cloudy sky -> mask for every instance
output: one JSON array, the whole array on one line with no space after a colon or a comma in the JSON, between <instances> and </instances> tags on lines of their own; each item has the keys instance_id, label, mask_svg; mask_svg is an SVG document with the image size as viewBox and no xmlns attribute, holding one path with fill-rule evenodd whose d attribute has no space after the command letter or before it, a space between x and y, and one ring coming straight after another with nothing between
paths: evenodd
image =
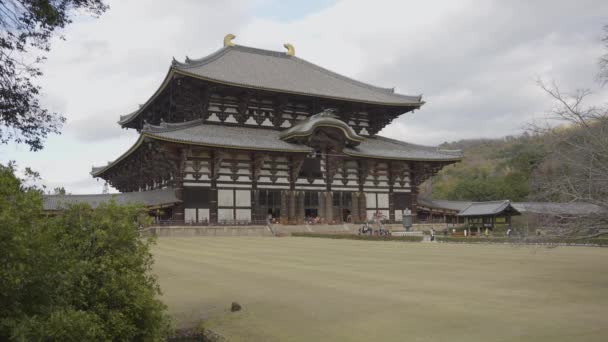
<instances>
[{"instance_id":1,"label":"cloudy sky","mask_svg":"<svg viewBox=\"0 0 608 342\"><path fill-rule=\"evenodd\" d=\"M552 103L536 86L536 79L555 80L565 89L598 88L594 81L598 58L603 52L600 41L603 25L608 24L608 7L604 1L550 1L442 1L320 0L294 1L276 0L150 1L121 0L109 2L111 9L99 19L81 18L63 32L65 40L56 40L44 66L45 75L40 81L44 91L43 101L46 106L65 115L67 119L62 135L48 138L44 151L30 153L26 145L0 145L0 163L15 159L20 166L29 166L39 171L48 187L63 186L71 193L100 193L104 182L95 180L89 174L92 165L101 165L125 152L137 139L136 131L121 129L116 123L120 115L130 112L149 98L163 80L173 56L179 59L201 57L221 48L224 35L233 32L237 44L282 51L284 41L295 45L297 56L348 76L380 86L395 87L397 92L414 95L422 93L427 103L420 111L404 115L382 131L383 135L415 143L432 145L465 138L498 137L520 133L527 122L543 117ZM608 89L599 89L596 101L605 101Z\"/></svg>"}]
</instances>

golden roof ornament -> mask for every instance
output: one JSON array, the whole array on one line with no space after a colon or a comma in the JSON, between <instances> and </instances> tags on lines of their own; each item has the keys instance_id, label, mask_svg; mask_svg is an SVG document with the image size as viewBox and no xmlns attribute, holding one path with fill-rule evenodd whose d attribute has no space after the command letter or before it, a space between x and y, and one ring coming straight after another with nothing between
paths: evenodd
<instances>
[{"instance_id":1,"label":"golden roof ornament","mask_svg":"<svg viewBox=\"0 0 608 342\"><path fill-rule=\"evenodd\" d=\"M232 46L236 46L235 45L232 41L232 40L237 37L233 34L227 34L224 38L223 43L224 47Z\"/></svg>"},{"instance_id":2,"label":"golden roof ornament","mask_svg":"<svg viewBox=\"0 0 608 342\"><path fill-rule=\"evenodd\" d=\"M289 43L285 43L283 46L288 50L286 54L290 56L295 56L295 49L293 45Z\"/></svg>"}]
</instances>

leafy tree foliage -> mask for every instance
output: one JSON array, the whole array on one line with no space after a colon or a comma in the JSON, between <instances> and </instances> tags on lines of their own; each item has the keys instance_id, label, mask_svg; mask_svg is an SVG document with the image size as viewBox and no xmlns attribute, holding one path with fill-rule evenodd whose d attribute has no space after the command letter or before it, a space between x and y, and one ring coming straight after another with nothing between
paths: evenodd
<instances>
[{"instance_id":1,"label":"leafy tree foliage","mask_svg":"<svg viewBox=\"0 0 608 342\"><path fill-rule=\"evenodd\" d=\"M65 119L61 114L47 111L39 102L40 87L34 83L33 79L42 75L39 65L44 59L41 54L33 59L31 52L38 53L50 51L50 39L56 30L63 28L71 22L71 16L76 10L88 12L98 16L108 8L101 0L0 0L0 144L12 141L27 143L33 151L42 149L42 141L50 133L58 133Z\"/></svg>"},{"instance_id":2,"label":"leafy tree foliage","mask_svg":"<svg viewBox=\"0 0 608 342\"><path fill-rule=\"evenodd\" d=\"M466 140L442 145L446 148L452 149L456 148L463 149L465 156L464 160L455 166L443 169L432 181L432 194L434 198L457 200L483 201L509 199L515 201L521 201L526 200L530 193L529 183L531 175L546 155L545 143L541 136L533 136L527 134L517 137L509 137L502 139L488 139Z\"/></svg>"},{"instance_id":3,"label":"leafy tree foliage","mask_svg":"<svg viewBox=\"0 0 608 342\"><path fill-rule=\"evenodd\" d=\"M168 332L169 322L165 307L157 298L160 293L155 277L150 273L153 260L149 249L154 240L141 239L137 228L147 219L141 208L136 206L120 206L113 202L93 210L87 205L72 206L58 217L46 217L42 209L42 192L14 176L13 166L0 166L0 266L0 340L39 341L44 340L73 341L144 341L162 340Z\"/></svg>"}]
</instances>

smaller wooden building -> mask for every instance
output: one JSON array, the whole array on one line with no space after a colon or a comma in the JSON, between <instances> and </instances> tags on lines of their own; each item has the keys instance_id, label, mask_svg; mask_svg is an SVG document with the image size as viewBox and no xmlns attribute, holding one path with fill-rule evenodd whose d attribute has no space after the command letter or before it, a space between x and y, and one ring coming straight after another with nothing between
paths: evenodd
<instances>
[{"instance_id":1,"label":"smaller wooden building","mask_svg":"<svg viewBox=\"0 0 608 342\"><path fill-rule=\"evenodd\" d=\"M472 228L477 228L478 232L482 229L488 228L488 229L493 230L498 227L511 227L511 216L521 215L519 211L513 206L509 200L503 200L501 201L473 202L456 216L464 218L466 223Z\"/></svg>"}]
</instances>

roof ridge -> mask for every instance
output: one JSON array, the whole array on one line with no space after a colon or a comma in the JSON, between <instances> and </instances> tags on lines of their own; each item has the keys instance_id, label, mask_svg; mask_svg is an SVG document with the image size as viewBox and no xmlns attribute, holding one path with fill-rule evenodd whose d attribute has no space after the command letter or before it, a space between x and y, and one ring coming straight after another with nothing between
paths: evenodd
<instances>
[{"instance_id":1,"label":"roof ridge","mask_svg":"<svg viewBox=\"0 0 608 342\"><path fill-rule=\"evenodd\" d=\"M199 58L191 59L187 56L185 57L185 61L181 62L173 58L172 62L172 66L178 66L186 68L195 67L206 64L222 56L231 49L234 47L232 46L225 46L208 55Z\"/></svg>"},{"instance_id":2,"label":"roof ridge","mask_svg":"<svg viewBox=\"0 0 608 342\"><path fill-rule=\"evenodd\" d=\"M395 94L394 87L382 87L370 84L338 73L296 56L290 56L283 52L252 47L241 45L223 47L212 54L196 59L190 59L187 55L184 63L183 63L173 59L173 65L179 66L187 69L204 65L217 59L232 50L243 51L241 52L252 53L280 58L289 59L299 63L306 64L320 71L329 75L343 80L355 85L363 87L368 89L398 96L411 100L416 100L421 103L422 95L415 96L396 93Z\"/></svg>"},{"instance_id":3,"label":"roof ridge","mask_svg":"<svg viewBox=\"0 0 608 342\"><path fill-rule=\"evenodd\" d=\"M43 197L64 197L87 196L108 196L120 194L122 193L111 193L105 194L101 193L103 194L43 194Z\"/></svg>"},{"instance_id":4,"label":"roof ridge","mask_svg":"<svg viewBox=\"0 0 608 342\"><path fill-rule=\"evenodd\" d=\"M494 203L502 203L507 202L511 203L510 200L493 200L489 201L474 201L470 202L473 204L477 204Z\"/></svg>"},{"instance_id":5,"label":"roof ridge","mask_svg":"<svg viewBox=\"0 0 608 342\"><path fill-rule=\"evenodd\" d=\"M174 123L170 122L166 122L161 119L160 125L156 125L145 123L141 131L144 133L156 133L169 132L191 127L196 126L200 124L204 124L204 119L196 119L188 121Z\"/></svg>"},{"instance_id":6,"label":"roof ridge","mask_svg":"<svg viewBox=\"0 0 608 342\"><path fill-rule=\"evenodd\" d=\"M356 85L362 86L372 90L376 90L385 92L385 93L397 95L412 99L417 97L419 102L421 99L421 95L417 96L413 96L396 93L394 91L394 87L389 88L377 86L372 84L361 81L355 79L338 73L301 58L294 56L292 58L301 63L307 64L323 72L330 74L330 75L344 80L352 83Z\"/></svg>"},{"instance_id":7,"label":"roof ridge","mask_svg":"<svg viewBox=\"0 0 608 342\"><path fill-rule=\"evenodd\" d=\"M103 194L104 193L98 194L93 194L95 193L87 194L43 194L43 197L62 197L91 196L107 196L126 195L136 193L151 192L166 191L173 190L172 186L166 188L158 189L146 190L142 191L126 192L111 193Z\"/></svg>"},{"instance_id":8,"label":"roof ridge","mask_svg":"<svg viewBox=\"0 0 608 342\"><path fill-rule=\"evenodd\" d=\"M404 141L379 135L376 135L372 138L378 138L376 139L384 140L390 142L396 143L400 145L407 146L424 147L434 149L436 149L432 146L420 145L411 143Z\"/></svg>"}]
</instances>

